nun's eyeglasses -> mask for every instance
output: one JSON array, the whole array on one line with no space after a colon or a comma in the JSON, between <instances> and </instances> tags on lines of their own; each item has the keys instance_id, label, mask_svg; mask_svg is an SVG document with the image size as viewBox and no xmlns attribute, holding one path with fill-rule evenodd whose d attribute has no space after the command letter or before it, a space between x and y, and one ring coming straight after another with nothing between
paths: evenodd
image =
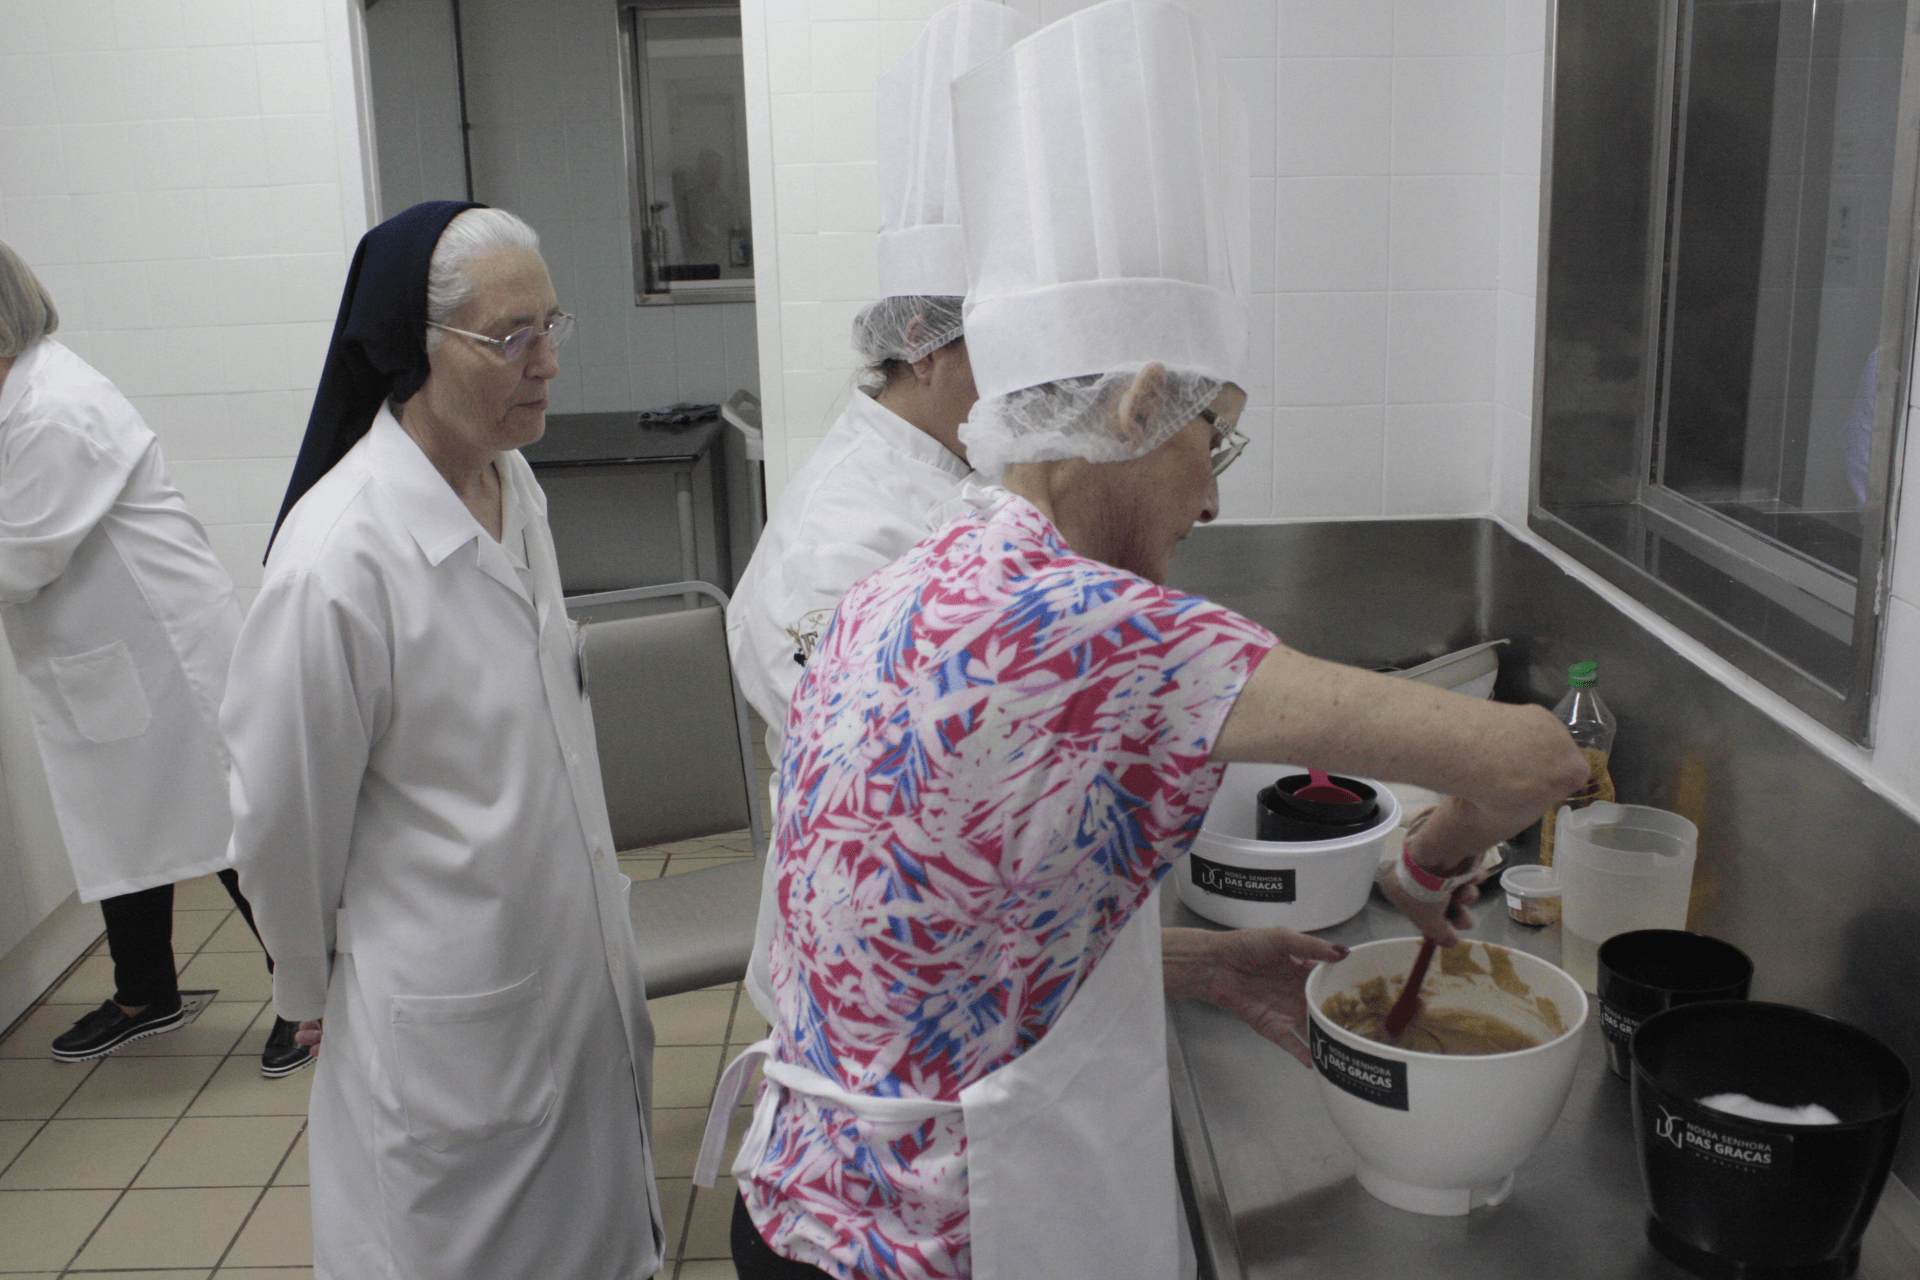
<instances>
[{"instance_id":1,"label":"nun's eyeglasses","mask_svg":"<svg viewBox=\"0 0 1920 1280\"><path fill-rule=\"evenodd\" d=\"M1238 457L1251 441L1240 433L1235 420L1222 425L1219 415L1209 408L1198 409L1197 416L1207 423L1216 435L1210 453L1212 472L1216 477L1223 473Z\"/></svg>"},{"instance_id":2,"label":"nun's eyeglasses","mask_svg":"<svg viewBox=\"0 0 1920 1280\"><path fill-rule=\"evenodd\" d=\"M544 336L552 349L556 351L571 336L576 324L576 317L567 313L557 313L543 326L536 325L519 328L503 337L497 338L475 333L428 321L428 327L460 335L497 348L501 356L508 362L520 362L528 357L536 340Z\"/></svg>"}]
</instances>

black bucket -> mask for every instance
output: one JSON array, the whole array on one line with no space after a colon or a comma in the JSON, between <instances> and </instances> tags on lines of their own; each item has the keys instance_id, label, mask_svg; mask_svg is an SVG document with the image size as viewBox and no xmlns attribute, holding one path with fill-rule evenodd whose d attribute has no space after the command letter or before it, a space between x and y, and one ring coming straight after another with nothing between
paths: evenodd
<instances>
[{"instance_id":1,"label":"black bucket","mask_svg":"<svg viewBox=\"0 0 1920 1280\"><path fill-rule=\"evenodd\" d=\"M1651 1208L1647 1237L1661 1254L1696 1275L1721 1280L1842 1280L1858 1266L1859 1243L1888 1176L1913 1082L1907 1067L1885 1044L1849 1025L1796 1007L1753 1001L1719 1001L1676 1006L1642 1023L1632 1040L1632 1108L1640 1169ZM1699 1098L1732 1092L1782 1106L1821 1105L1840 1119L1835 1125L1782 1124L1732 1115L1699 1105Z\"/></svg>"},{"instance_id":2,"label":"black bucket","mask_svg":"<svg viewBox=\"0 0 1920 1280\"><path fill-rule=\"evenodd\" d=\"M1328 803L1302 799L1294 793L1313 784L1309 774L1284 776L1258 793L1256 829L1259 840L1297 842L1337 839L1367 830L1379 822L1380 808L1375 787L1361 780L1334 776L1328 781L1359 797L1358 803Z\"/></svg>"}]
</instances>

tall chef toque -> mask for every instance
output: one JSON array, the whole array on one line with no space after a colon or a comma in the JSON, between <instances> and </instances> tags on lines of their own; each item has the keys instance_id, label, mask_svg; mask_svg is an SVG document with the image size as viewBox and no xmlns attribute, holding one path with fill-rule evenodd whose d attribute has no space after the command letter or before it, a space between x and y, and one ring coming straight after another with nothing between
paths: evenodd
<instances>
[{"instance_id":1,"label":"tall chef toque","mask_svg":"<svg viewBox=\"0 0 1920 1280\"><path fill-rule=\"evenodd\" d=\"M953 82L957 180L970 260L964 318L973 373L982 402L961 432L976 466L993 475L1004 463L1077 456L1105 462L1146 452L1192 417L1195 403L1157 439L1118 444L1053 439L1018 412L1008 419L1006 398L1025 389L1161 364L1194 386L1242 381L1249 336L1245 301L1250 190L1244 117L1222 93L1218 59L1195 17L1161 0L1110 0L1057 21Z\"/></svg>"},{"instance_id":2,"label":"tall chef toque","mask_svg":"<svg viewBox=\"0 0 1920 1280\"><path fill-rule=\"evenodd\" d=\"M950 87L953 79L1038 29L1029 19L993 0L960 0L934 13L908 54L878 78L878 178L881 191L882 227L877 246L881 298L854 321L854 345L871 360L894 358L912 362L961 335L960 299L967 287L966 245L959 218L959 196L953 161Z\"/></svg>"}]
</instances>

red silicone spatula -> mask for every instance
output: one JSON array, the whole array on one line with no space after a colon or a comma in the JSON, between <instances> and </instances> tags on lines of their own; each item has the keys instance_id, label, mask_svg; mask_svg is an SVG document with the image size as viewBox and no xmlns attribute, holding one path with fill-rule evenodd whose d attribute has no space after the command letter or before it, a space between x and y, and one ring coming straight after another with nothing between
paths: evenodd
<instances>
[{"instance_id":1,"label":"red silicone spatula","mask_svg":"<svg viewBox=\"0 0 1920 1280\"><path fill-rule=\"evenodd\" d=\"M1383 1030L1389 1042L1396 1041L1416 1015L1420 1004L1419 993L1436 946L1432 938L1424 939L1401 993L1383 1021Z\"/></svg>"},{"instance_id":2,"label":"red silicone spatula","mask_svg":"<svg viewBox=\"0 0 1920 1280\"><path fill-rule=\"evenodd\" d=\"M1322 770L1309 768L1310 785L1298 789L1294 794L1296 799L1323 804L1362 804L1362 797L1331 782L1328 774Z\"/></svg>"}]
</instances>

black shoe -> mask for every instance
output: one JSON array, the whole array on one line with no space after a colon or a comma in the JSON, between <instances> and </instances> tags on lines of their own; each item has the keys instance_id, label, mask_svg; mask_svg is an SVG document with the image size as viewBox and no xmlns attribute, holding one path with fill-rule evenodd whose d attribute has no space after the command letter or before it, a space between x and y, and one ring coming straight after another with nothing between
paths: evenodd
<instances>
[{"instance_id":1,"label":"black shoe","mask_svg":"<svg viewBox=\"0 0 1920 1280\"><path fill-rule=\"evenodd\" d=\"M128 1015L112 1000L105 1001L99 1008L84 1016L52 1043L52 1054L59 1061L78 1062L105 1056L126 1042L178 1029L185 1021L187 1012L177 993L168 1000L147 1005L139 1014Z\"/></svg>"},{"instance_id":2,"label":"black shoe","mask_svg":"<svg viewBox=\"0 0 1920 1280\"><path fill-rule=\"evenodd\" d=\"M295 1036L300 1024L276 1017L261 1057L261 1075L270 1079L284 1077L306 1066L314 1060L311 1047L296 1043Z\"/></svg>"}]
</instances>

